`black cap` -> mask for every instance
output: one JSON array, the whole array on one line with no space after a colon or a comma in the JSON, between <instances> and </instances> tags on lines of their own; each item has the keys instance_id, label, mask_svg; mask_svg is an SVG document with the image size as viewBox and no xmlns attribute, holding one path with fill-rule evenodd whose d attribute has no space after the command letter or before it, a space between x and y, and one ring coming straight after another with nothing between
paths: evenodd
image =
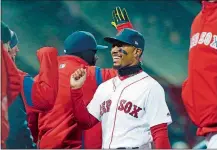
<instances>
[{"instance_id":1,"label":"black cap","mask_svg":"<svg viewBox=\"0 0 217 150\"><path fill-rule=\"evenodd\" d=\"M65 54L70 54L74 53L81 52L89 50L97 50L104 49L108 48L108 46L98 45L95 38L91 33L84 31L77 31L68 36L64 42L64 50Z\"/></svg>"},{"instance_id":2,"label":"black cap","mask_svg":"<svg viewBox=\"0 0 217 150\"><path fill-rule=\"evenodd\" d=\"M144 50L145 42L143 35L139 32L135 30L127 28L125 28L114 37L106 37L103 39L109 43L113 44L119 42L125 43L133 46L137 48L141 48L139 49Z\"/></svg>"},{"instance_id":3,"label":"black cap","mask_svg":"<svg viewBox=\"0 0 217 150\"><path fill-rule=\"evenodd\" d=\"M1 41L3 41L3 43L6 43L10 41L11 39L11 35L9 27L3 22L1 22Z\"/></svg>"}]
</instances>

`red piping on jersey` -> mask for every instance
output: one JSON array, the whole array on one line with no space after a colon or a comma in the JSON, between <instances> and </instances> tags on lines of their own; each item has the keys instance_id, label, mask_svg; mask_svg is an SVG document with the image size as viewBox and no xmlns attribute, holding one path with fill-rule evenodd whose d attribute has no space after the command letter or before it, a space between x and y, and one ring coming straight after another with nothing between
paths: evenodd
<instances>
[{"instance_id":1,"label":"red piping on jersey","mask_svg":"<svg viewBox=\"0 0 217 150\"><path fill-rule=\"evenodd\" d=\"M110 146L112 142L114 130L116 121L117 112L118 106L120 99L121 96L124 90L131 85L140 81L149 76L146 76L130 84L123 88L123 90L122 90L120 95L118 101L115 114L114 122L112 132L111 140L109 146L109 148L110 150Z\"/></svg>"}]
</instances>

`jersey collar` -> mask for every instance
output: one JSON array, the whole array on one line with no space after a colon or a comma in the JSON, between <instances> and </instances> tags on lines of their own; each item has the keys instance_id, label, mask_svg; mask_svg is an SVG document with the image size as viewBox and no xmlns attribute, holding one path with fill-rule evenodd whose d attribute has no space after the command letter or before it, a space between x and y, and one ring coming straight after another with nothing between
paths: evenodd
<instances>
[{"instance_id":1,"label":"jersey collar","mask_svg":"<svg viewBox=\"0 0 217 150\"><path fill-rule=\"evenodd\" d=\"M139 71L139 72L129 75L122 76L118 75L119 79L122 81L128 78L138 74L144 71L142 70Z\"/></svg>"}]
</instances>

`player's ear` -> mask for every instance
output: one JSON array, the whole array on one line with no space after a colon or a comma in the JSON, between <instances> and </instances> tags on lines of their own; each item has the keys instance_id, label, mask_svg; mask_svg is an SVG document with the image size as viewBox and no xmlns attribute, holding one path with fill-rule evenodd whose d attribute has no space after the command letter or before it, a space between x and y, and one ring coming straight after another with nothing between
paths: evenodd
<instances>
[{"instance_id":1,"label":"player's ear","mask_svg":"<svg viewBox=\"0 0 217 150\"><path fill-rule=\"evenodd\" d=\"M134 56L135 58L139 58L141 56L142 52L142 50L137 48L134 50Z\"/></svg>"}]
</instances>

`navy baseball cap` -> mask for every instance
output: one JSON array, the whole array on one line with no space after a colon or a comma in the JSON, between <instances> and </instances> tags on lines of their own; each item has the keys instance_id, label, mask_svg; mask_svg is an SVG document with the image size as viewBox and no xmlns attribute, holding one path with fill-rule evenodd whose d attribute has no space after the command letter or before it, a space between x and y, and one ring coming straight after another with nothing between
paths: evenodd
<instances>
[{"instance_id":1,"label":"navy baseball cap","mask_svg":"<svg viewBox=\"0 0 217 150\"><path fill-rule=\"evenodd\" d=\"M133 29L127 28L125 28L114 37L105 37L104 40L111 44L113 44L119 42L125 43L133 46L137 48L139 48L143 51L144 50L145 42L143 35L139 32Z\"/></svg>"},{"instance_id":2,"label":"navy baseball cap","mask_svg":"<svg viewBox=\"0 0 217 150\"><path fill-rule=\"evenodd\" d=\"M108 46L98 45L95 38L91 33L84 31L77 31L68 36L64 42L64 53L66 54L70 54L80 52L91 50L99 50L108 48Z\"/></svg>"},{"instance_id":3,"label":"navy baseball cap","mask_svg":"<svg viewBox=\"0 0 217 150\"><path fill-rule=\"evenodd\" d=\"M18 39L16 33L14 31L10 30L11 36L12 34L10 42L10 47L13 48L18 44Z\"/></svg>"},{"instance_id":4,"label":"navy baseball cap","mask_svg":"<svg viewBox=\"0 0 217 150\"><path fill-rule=\"evenodd\" d=\"M7 25L3 22L1 22L1 41L4 43L6 43L10 41L11 39L11 35L10 30L8 26L9 25Z\"/></svg>"}]
</instances>

